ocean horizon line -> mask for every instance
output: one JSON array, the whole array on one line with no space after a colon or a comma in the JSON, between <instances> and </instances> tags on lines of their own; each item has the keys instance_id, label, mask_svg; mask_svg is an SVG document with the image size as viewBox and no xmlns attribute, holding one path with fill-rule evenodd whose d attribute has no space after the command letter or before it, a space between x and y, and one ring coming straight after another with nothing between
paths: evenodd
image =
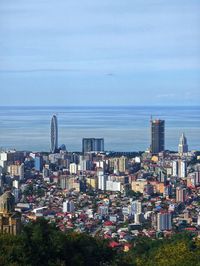
<instances>
[{"instance_id":1,"label":"ocean horizon line","mask_svg":"<svg viewBox=\"0 0 200 266\"><path fill-rule=\"evenodd\" d=\"M0 108L21 108L19 107L26 108L37 108L41 107L46 108L52 107L55 108L86 108L99 108L110 107L135 108L133 107L140 108L155 108L153 107L164 108L168 107L181 108L189 107L196 108L200 108L200 105L0 105Z\"/></svg>"}]
</instances>

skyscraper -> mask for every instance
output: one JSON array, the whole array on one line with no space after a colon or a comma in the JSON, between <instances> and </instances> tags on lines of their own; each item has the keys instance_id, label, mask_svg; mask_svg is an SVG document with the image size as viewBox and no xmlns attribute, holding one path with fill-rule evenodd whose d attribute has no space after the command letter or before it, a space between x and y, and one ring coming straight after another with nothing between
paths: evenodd
<instances>
[{"instance_id":1,"label":"skyscraper","mask_svg":"<svg viewBox=\"0 0 200 266\"><path fill-rule=\"evenodd\" d=\"M55 116L54 114L51 120L51 152L54 153L57 151L58 147L58 126L56 114Z\"/></svg>"},{"instance_id":2,"label":"skyscraper","mask_svg":"<svg viewBox=\"0 0 200 266\"><path fill-rule=\"evenodd\" d=\"M104 139L102 138L83 138L82 143L82 149L83 153L92 152L100 152L104 151Z\"/></svg>"},{"instance_id":3,"label":"skyscraper","mask_svg":"<svg viewBox=\"0 0 200 266\"><path fill-rule=\"evenodd\" d=\"M157 120L151 120L151 151L153 154L157 154L165 150L165 121L163 120L159 120L155 119Z\"/></svg>"},{"instance_id":4,"label":"skyscraper","mask_svg":"<svg viewBox=\"0 0 200 266\"><path fill-rule=\"evenodd\" d=\"M102 138L95 138L94 141L94 151L97 152L103 152L104 150L104 139Z\"/></svg>"},{"instance_id":5,"label":"skyscraper","mask_svg":"<svg viewBox=\"0 0 200 266\"><path fill-rule=\"evenodd\" d=\"M188 152L188 148L187 139L184 134L183 132L182 135L181 135L179 144L178 149L179 154L187 153Z\"/></svg>"}]
</instances>

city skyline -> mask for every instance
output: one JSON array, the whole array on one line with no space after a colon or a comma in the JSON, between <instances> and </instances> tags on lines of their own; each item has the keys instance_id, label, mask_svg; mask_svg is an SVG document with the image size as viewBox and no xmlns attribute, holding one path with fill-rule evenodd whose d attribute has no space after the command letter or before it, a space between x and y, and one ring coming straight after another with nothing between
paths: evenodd
<instances>
[{"instance_id":1,"label":"city skyline","mask_svg":"<svg viewBox=\"0 0 200 266\"><path fill-rule=\"evenodd\" d=\"M150 141L149 145L145 147L145 151L149 150L153 154L157 154L166 150L171 150L167 148L165 150L165 120L161 120L158 118L153 118L152 115L149 121L150 123L150 129L149 133L150 137L149 136ZM84 135L80 135L80 139L82 139L82 153L84 154L88 152L104 152L104 136L102 137L96 137L95 134L85 137ZM57 115L53 114L51 117L50 126L50 150L51 154L58 153L62 150L66 151L66 147L65 144L59 144L59 140L58 136L59 126L58 122ZM186 138L184 133L182 132L179 139L179 143L177 145L178 149L178 153L182 154L188 152L187 138ZM106 149L105 151L109 151L111 149ZM131 150L136 152L140 150L138 150ZM117 149L113 149L113 151L117 151ZM127 149L123 151L128 152Z\"/></svg>"},{"instance_id":2,"label":"city skyline","mask_svg":"<svg viewBox=\"0 0 200 266\"><path fill-rule=\"evenodd\" d=\"M36 106L63 105L182 105L199 105L198 99L200 95L199 85L200 81L200 53L199 18L200 4L198 0L153 1L127 1L123 3L119 1L107 1L95 2L90 0L82 1L56 1L27 1L23 0L19 2L2 1L0 5L0 33L2 37L0 45L0 71L1 99L3 105L32 105Z\"/></svg>"},{"instance_id":3,"label":"city skyline","mask_svg":"<svg viewBox=\"0 0 200 266\"><path fill-rule=\"evenodd\" d=\"M200 70L200 0L103 0L99 1L89 0L24 0L16 1L0 0L0 7L0 180L0 265L81 265L85 266L118 265L169 265L199 265L200 251Z\"/></svg>"},{"instance_id":4,"label":"city skyline","mask_svg":"<svg viewBox=\"0 0 200 266\"><path fill-rule=\"evenodd\" d=\"M92 108L69 107L57 108L50 107L46 108L42 107L38 108L26 107L21 108L17 107L0 107L0 125L1 129L0 142L0 147L11 149L38 150L48 151L50 146L50 124L51 114L57 114L59 122L59 145L66 144L67 150L71 150L77 151L81 149L81 141L83 137L88 138L94 137L99 138L104 137L106 146L106 150L133 151L145 150L151 144L150 133L150 113L154 118L158 117L166 122L166 147L170 150L177 150L177 146L182 132L184 132L188 139L189 146L191 150L200 149L199 142L199 134L200 130L199 125L199 107L192 108L181 107L177 108L159 107L138 107Z\"/></svg>"}]
</instances>

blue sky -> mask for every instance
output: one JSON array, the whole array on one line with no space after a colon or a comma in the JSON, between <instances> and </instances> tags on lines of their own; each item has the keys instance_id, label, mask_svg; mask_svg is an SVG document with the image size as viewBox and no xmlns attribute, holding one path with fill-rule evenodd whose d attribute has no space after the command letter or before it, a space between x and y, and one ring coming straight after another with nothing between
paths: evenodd
<instances>
[{"instance_id":1,"label":"blue sky","mask_svg":"<svg viewBox=\"0 0 200 266\"><path fill-rule=\"evenodd\" d=\"M200 0L103 0L99 1L88 0L0 0L0 92L2 105L199 105L200 90Z\"/></svg>"}]
</instances>

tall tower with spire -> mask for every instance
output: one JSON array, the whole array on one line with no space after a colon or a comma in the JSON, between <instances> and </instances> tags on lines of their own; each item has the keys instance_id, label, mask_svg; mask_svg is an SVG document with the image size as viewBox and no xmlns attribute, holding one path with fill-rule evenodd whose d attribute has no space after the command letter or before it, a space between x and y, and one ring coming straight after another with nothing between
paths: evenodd
<instances>
[{"instance_id":1,"label":"tall tower with spire","mask_svg":"<svg viewBox=\"0 0 200 266\"><path fill-rule=\"evenodd\" d=\"M56 115L53 115L52 119L51 120L51 151L52 153L56 153L56 152L58 149L58 124Z\"/></svg>"},{"instance_id":2,"label":"tall tower with spire","mask_svg":"<svg viewBox=\"0 0 200 266\"><path fill-rule=\"evenodd\" d=\"M188 148L187 139L184 134L183 132L180 138L180 141L178 146L178 150L179 154L183 154L188 152Z\"/></svg>"}]
</instances>

